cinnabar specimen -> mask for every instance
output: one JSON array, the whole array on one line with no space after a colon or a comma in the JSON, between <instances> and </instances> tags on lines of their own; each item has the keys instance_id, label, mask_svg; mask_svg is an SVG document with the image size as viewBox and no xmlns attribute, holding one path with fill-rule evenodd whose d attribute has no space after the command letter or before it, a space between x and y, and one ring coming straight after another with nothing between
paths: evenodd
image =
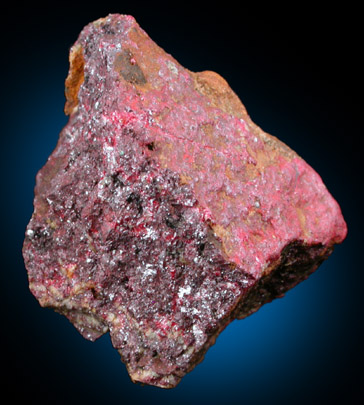
<instances>
[{"instance_id":1,"label":"cinnabar specimen","mask_svg":"<svg viewBox=\"0 0 364 405\"><path fill-rule=\"evenodd\" d=\"M235 318L243 318L307 278L346 236L346 227L338 205L326 189L317 173L294 152L274 137L265 133L251 121L244 107L223 78L212 72L191 73L153 42L131 16L110 15L86 26L70 51L70 70L66 82L66 112L70 117L49 160L37 175L33 215L27 228L23 251L31 291L43 307L51 307L67 317L86 339L94 340L108 331L128 370L132 380L165 388L173 387L200 361L219 333Z\"/></svg>"}]
</instances>

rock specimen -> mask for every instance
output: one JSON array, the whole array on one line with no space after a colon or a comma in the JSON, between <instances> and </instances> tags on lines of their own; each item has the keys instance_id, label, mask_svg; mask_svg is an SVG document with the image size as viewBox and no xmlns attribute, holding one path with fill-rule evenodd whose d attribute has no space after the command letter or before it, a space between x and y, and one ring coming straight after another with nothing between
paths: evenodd
<instances>
[{"instance_id":1,"label":"rock specimen","mask_svg":"<svg viewBox=\"0 0 364 405\"><path fill-rule=\"evenodd\" d=\"M274 137L265 133L251 121L239 99L219 75L212 72L191 73L153 42L131 16L110 15L86 26L70 51L70 68L66 83L66 113L70 115L69 122L61 133L57 147L37 176L33 215L27 228L23 251L31 291L43 307L51 307L67 317L86 339L94 340L109 330L113 345L119 352L127 367L132 380L165 388L173 387L200 361L219 333L235 318L244 318L306 278L332 251L334 245L345 238L346 226L338 206L325 187L317 173L294 152Z\"/></svg>"}]
</instances>

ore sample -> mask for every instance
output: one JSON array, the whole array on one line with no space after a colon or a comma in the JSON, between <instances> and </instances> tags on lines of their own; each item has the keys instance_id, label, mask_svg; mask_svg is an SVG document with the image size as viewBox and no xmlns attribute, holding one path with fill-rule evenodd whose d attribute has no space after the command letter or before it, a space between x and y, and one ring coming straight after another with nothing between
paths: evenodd
<instances>
[{"instance_id":1,"label":"ore sample","mask_svg":"<svg viewBox=\"0 0 364 405\"><path fill-rule=\"evenodd\" d=\"M114 14L91 23L85 27L70 51L70 68L66 83L66 112L70 120L61 133L57 146L36 178L34 212L27 228L23 251L31 291L43 307L50 307L67 317L84 337L92 341L108 332L133 381L168 388L174 387L203 357L218 335L232 320L244 318L308 277L346 236L346 226L338 206L315 171L290 148L254 124L236 95L218 74L208 71L197 73L190 72L154 43L131 16Z\"/></svg>"}]
</instances>

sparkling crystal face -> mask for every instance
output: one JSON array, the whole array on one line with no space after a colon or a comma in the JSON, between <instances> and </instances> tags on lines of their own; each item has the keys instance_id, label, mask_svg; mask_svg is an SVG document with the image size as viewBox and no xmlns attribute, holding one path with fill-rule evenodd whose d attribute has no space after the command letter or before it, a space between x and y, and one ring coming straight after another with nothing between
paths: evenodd
<instances>
[{"instance_id":1,"label":"sparkling crystal face","mask_svg":"<svg viewBox=\"0 0 364 405\"><path fill-rule=\"evenodd\" d=\"M72 137L67 129L64 134L65 142L59 145L48 164L48 173L53 173L52 167L59 169L52 179L38 179L39 183L47 181L47 191L37 199L37 208L43 212L42 217L35 215L28 226L26 258L31 289L43 305L54 305L71 320L85 337L92 340L109 330L114 345L132 370L141 370L147 364L156 364L160 373L168 375L177 368L185 368L192 357L207 341L212 332L218 328L219 321L228 315L245 289L253 282L253 278L224 259L216 246L217 242L203 218L189 185L180 185L179 177L166 169L160 169L151 156L151 146L134 142L138 135L127 130L114 139L99 133L89 139L81 120L72 125ZM118 167L114 172L109 168Z\"/></svg>"}]
</instances>

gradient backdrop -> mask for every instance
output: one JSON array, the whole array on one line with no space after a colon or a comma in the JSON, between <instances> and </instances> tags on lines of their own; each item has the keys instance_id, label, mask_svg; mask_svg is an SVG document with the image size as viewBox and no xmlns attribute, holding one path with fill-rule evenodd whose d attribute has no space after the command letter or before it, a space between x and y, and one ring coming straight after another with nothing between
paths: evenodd
<instances>
[{"instance_id":1,"label":"gradient backdrop","mask_svg":"<svg viewBox=\"0 0 364 405\"><path fill-rule=\"evenodd\" d=\"M223 2L201 8L181 2L168 3L120 1L115 5L103 0L99 6L48 2L41 6L2 6L1 144L2 193L1 264L2 320L1 324L3 380L13 399L22 397L38 404L272 404L331 403L334 398L340 403L357 403L363 391L363 272L361 259L363 178L361 149L358 143L363 131L359 123L362 113L359 97L362 92L358 10L345 9L320 11L306 6L302 9L268 10L262 6L254 10ZM282 298L265 306L246 320L233 322L220 336L203 361L173 391L132 384L107 335L94 343L84 340L66 319L50 310L41 308L29 291L21 251L25 227L31 216L35 176L55 146L60 132L67 120L63 113L64 97L64 82L68 69L68 51L84 25L111 12L132 14L151 37L183 65L193 71L214 70L223 76L242 100L254 122L289 145L320 173L327 187L340 204L349 227L349 236L317 272Z\"/></svg>"}]
</instances>

